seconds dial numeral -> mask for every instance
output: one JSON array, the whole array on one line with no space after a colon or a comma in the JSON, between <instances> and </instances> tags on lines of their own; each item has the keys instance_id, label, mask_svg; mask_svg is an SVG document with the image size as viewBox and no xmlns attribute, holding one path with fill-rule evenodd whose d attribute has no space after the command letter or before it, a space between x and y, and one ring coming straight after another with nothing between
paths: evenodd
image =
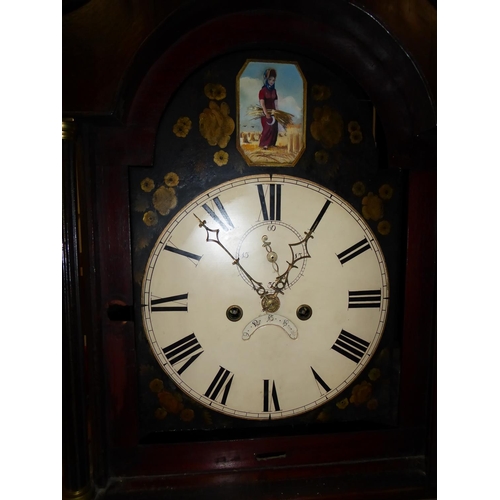
<instances>
[{"instance_id":1,"label":"seconds dial numeral","mask_svg":"<svg viewBox=\"0 0 500 500\"><path fill-rule=\"evenodd\" d=\"M342 330L338 338L332 347L332 349L358 364L359 362L369 347L369 343L362 339L344 330Z\"/></svg>"},{"instance_id":2,"label":"seconds dial numeral","mask_svg":"<svg viewBox=\"0 0 500 500\"><path fill-rule=\"evenodd\" d=\"M279 184L270 184L268 189L269 201L269 210L267 205L265 192L262 184L258 184L257 186L262 213L263 220L281 220L281 190L282 186Z\"/></svg>"}]
</instances>

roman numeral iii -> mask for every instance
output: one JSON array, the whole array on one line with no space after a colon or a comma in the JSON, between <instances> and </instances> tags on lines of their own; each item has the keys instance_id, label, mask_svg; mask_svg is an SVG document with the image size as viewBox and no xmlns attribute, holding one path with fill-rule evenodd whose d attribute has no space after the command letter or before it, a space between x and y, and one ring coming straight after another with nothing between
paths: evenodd
<instances>
[{"instance_id":1,"label":"roman numeral iii","mask_svg":"<svg viewBox=\"0 0 500 500\"><path fill-rule=\"evenodd\" d=\"M176 370L178 374L181 374L204 352L194 333L192 333L162 349L162 350L170 364L173 366L182 362L184 363L178 368Z\"/></svg>"},{"instance_id":2,"label":"roman numeral iii","mask_svg":"<svg viewBox=\"0 0 500 500\"><path fill-rule=\"evenodd\" d=\"M267 192L269 201L267 202L263 184L258 184L257 186L261 208L263 220L281 220L281 184L270 184ZM267 209L269 204L269 210Z\"/></svg>"},{"instance_id":3,"label":"roman numeral iii","mask_svg":"<svg viewBox=\"0 0 500 500\"><path fill-rule=\"evenodd\" d=\"M381 290L366 290L364 291L349 291L348 304L348 308L380 308L381 302Z\"/></svg>"},{"instance_id":4,"label":"roman numeral iii","mask_svg":"<svg viewBox=\"0 0 500 500\"><path fill-rule=\"evenodd\" d=\"M362 339L344 330L342 330L338 338L332 347L333 350L341 354L347 358L358 364L369 346L369 343Z\"/></svg>"}]
</instances>

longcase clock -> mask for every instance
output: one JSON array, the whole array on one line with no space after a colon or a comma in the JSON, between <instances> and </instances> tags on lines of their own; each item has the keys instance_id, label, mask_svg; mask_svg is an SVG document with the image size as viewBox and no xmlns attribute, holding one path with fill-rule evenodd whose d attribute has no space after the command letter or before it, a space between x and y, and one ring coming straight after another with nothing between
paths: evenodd
<instances>
[{"instance_id":1,"label":"longcase clock","mask_svg":"<svg viewBox=\"0 0 500 500\"><path fill-rule=\"evenodd\" d=\"M346 3L326 7L327 18L311 11L305 19L294 7L275 11L271 30L261 37L269 13L232 7L222 16L197 11L206 21L190 23L188 13L181 10L140 51L121 96L122 124L81 121L79 134L84 147L79 174L80 203L88 206L81 218L86 269L81 287L89 360L91 456L94 488L80 489L81 496L97 494L99 498L161 498L168 489L183 498L223 496L243 498L310 497L313 492L321 498L424 498L433 492L432 382L435 226L433 150L427 139L434 128L434 113L425 85L399 44L366 13ZM173 45L167 36L172 22L190 28ZM230 29L230 36L212 37Z\"/></svg>"}]
</instances>

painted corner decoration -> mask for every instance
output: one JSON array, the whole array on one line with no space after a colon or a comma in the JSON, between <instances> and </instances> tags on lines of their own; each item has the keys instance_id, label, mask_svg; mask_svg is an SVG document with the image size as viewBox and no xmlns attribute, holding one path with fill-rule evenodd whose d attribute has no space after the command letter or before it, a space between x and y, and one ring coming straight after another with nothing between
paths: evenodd
<instances>
[{"instance_id":1,"label":"painted corner decoration","mask_svg":"<svg viewBox=\"0 0 500 500\"><path fill-rule=\"evenodd\" d=\"M290 62L247 60L237 76L237 149L249 166L294 166L300 158L306 147L305 140L306 82L298 64Z\"/></svg>"}]
</instances>

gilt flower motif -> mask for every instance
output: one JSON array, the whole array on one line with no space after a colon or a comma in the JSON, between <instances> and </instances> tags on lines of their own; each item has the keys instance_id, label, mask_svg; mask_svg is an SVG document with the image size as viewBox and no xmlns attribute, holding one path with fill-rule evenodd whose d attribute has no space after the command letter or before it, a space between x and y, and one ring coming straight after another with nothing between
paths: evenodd
<instances>
[{"instance_id":1,"label":"gilt flower motif","mask_svg":"<svg viewBox=\"0 0 500 500\"><path fill-rule=\"evenodd\" d=\"M229 156L227 152L220 150L214 154L213 161L219 166L227 165Z\"/></svg>"},{"instance_id":2,"label":"gilt flower motif","mask_svg":"<svg viewBox=\"0 0 500 500\"><path fill-rule=\"evenodd\" d=\"M176 173L172 172L168 172L164 177L164 182L167 187L174 187L178 185L179 183L179 177Z\"/></svg>"},{"instance_id":3,"label":"gilt flower motif","mask_svg":"<svg viewBox=\"0 0 500 500\"><path fill-rule=\"evenodd\" d=\"M327 151L323 150L322 150L315 152L315 160L318 164L323 165L327 163L328 159L329 156Z\"/></svg>"},{"instance_id":4,"label":"gilt flower motif","mask_svg":"<svg viewBox=\"0 0 500 500\"><path fill-rule=\"evenodd\" d=\"M377 221L383 217L383 203L381 199L376 195L371 192L366 196L362 199L362 213L365 219Z\"/></svg>"},{"instance_id":5,"label":"gilt flower motif","mask_svg":"<svg viewBox=\"0 0 500 500\"><path fill-rule=\"evenodd\" d=\"M372 386L368 381L363 381L362 383L357 385L353 388L351 397L349 401L357 406L366 402L370 399L372 392Z\"/></svg>"},{"instance_id":6,"label":"gilt flower motif","mask_svg":"<svg viewBox=\"0 0 500 500\"><path fill-rule=\"evenodd\" d=\"M393 193L393 189L390 185L386 184L383 184L379 189L379 196L384 200L388 200L392 198Z\"/></svg>"},{"instance_id":7,"label":"gilt flower motif","mask_svg":"<svg viewBox=\"0 0 500 500\"><path fill-rule=\"evenodd\" d=\"M172 188L164 186L160 186L153 195L153 204L156 210L162 215L168 214L171 209L176 207L177 203L177 198L175 194L175 190Z\"/></svg>"},{"instance_id":8,"label":"gilt flower motif","mask_svg":"<svg viewBox=\"0 0 500 500\"><path fill-rule=\"evenodd\" d=\"M158 221L158 217L156 213L153 211L147 211L143 216L143 221L147 226L151 227L156 225Z\"/></svg>"},{"instance_id":9,"label":"gilt flower motif","mask_svg":"<svg viewBox=\"0 0 500 500\"><path fill-rule=\"evenodd\" d=\"M186 137L188 134L191 128L192 124L191 120L187 117L180 117L175 124L174 123L173 130L174 134L178 137Z\"/></svg>"},{"instance_id":10,"label":"gilt flower motif","mask_svg":"<svg viewBox=\"0 0 500 500\"><path fill-rule=\"evenodd\" d=\"M206 96L210 99L217 100L221 100L225 98L226 96L226 91L225 87L220 84L211 83L207 83L204 88L204 92Z\"/></svg>"},{"instance_id":11,"label":"gilt flower motif","mask_svg":"<svg viewBox=\"0 0 500 500\"><path fill-rule=\"evenodd\" d=\"M387 220L383 220L379 222L377 226L377 229L380 234L385 236L389 234L391 230L391 224Z\"/></svg>"},{"instance_id":12,"label":"gilt flower motif","mask_svg":"<svg viewBox=\"0 0 500 500\"><path fill-rule=\"evenodd\" d=\"M358 181L354 183L352 187L352 191L354 195L360 197L364 195L366 191L366 188L363 182L359 181Z\"/></svg>"},{"instance_id":13,"label":"gilt flower motif","mask_svg":"<svg viewBox=\"0 0 500 500\"><path fill-rule=\"evenodd\" d=\"M155 185L153 180L149 178L146 178L142 180L140 185L142 190L148 193L152 191L154 189Z\"/></svg>"}]
</instances>

